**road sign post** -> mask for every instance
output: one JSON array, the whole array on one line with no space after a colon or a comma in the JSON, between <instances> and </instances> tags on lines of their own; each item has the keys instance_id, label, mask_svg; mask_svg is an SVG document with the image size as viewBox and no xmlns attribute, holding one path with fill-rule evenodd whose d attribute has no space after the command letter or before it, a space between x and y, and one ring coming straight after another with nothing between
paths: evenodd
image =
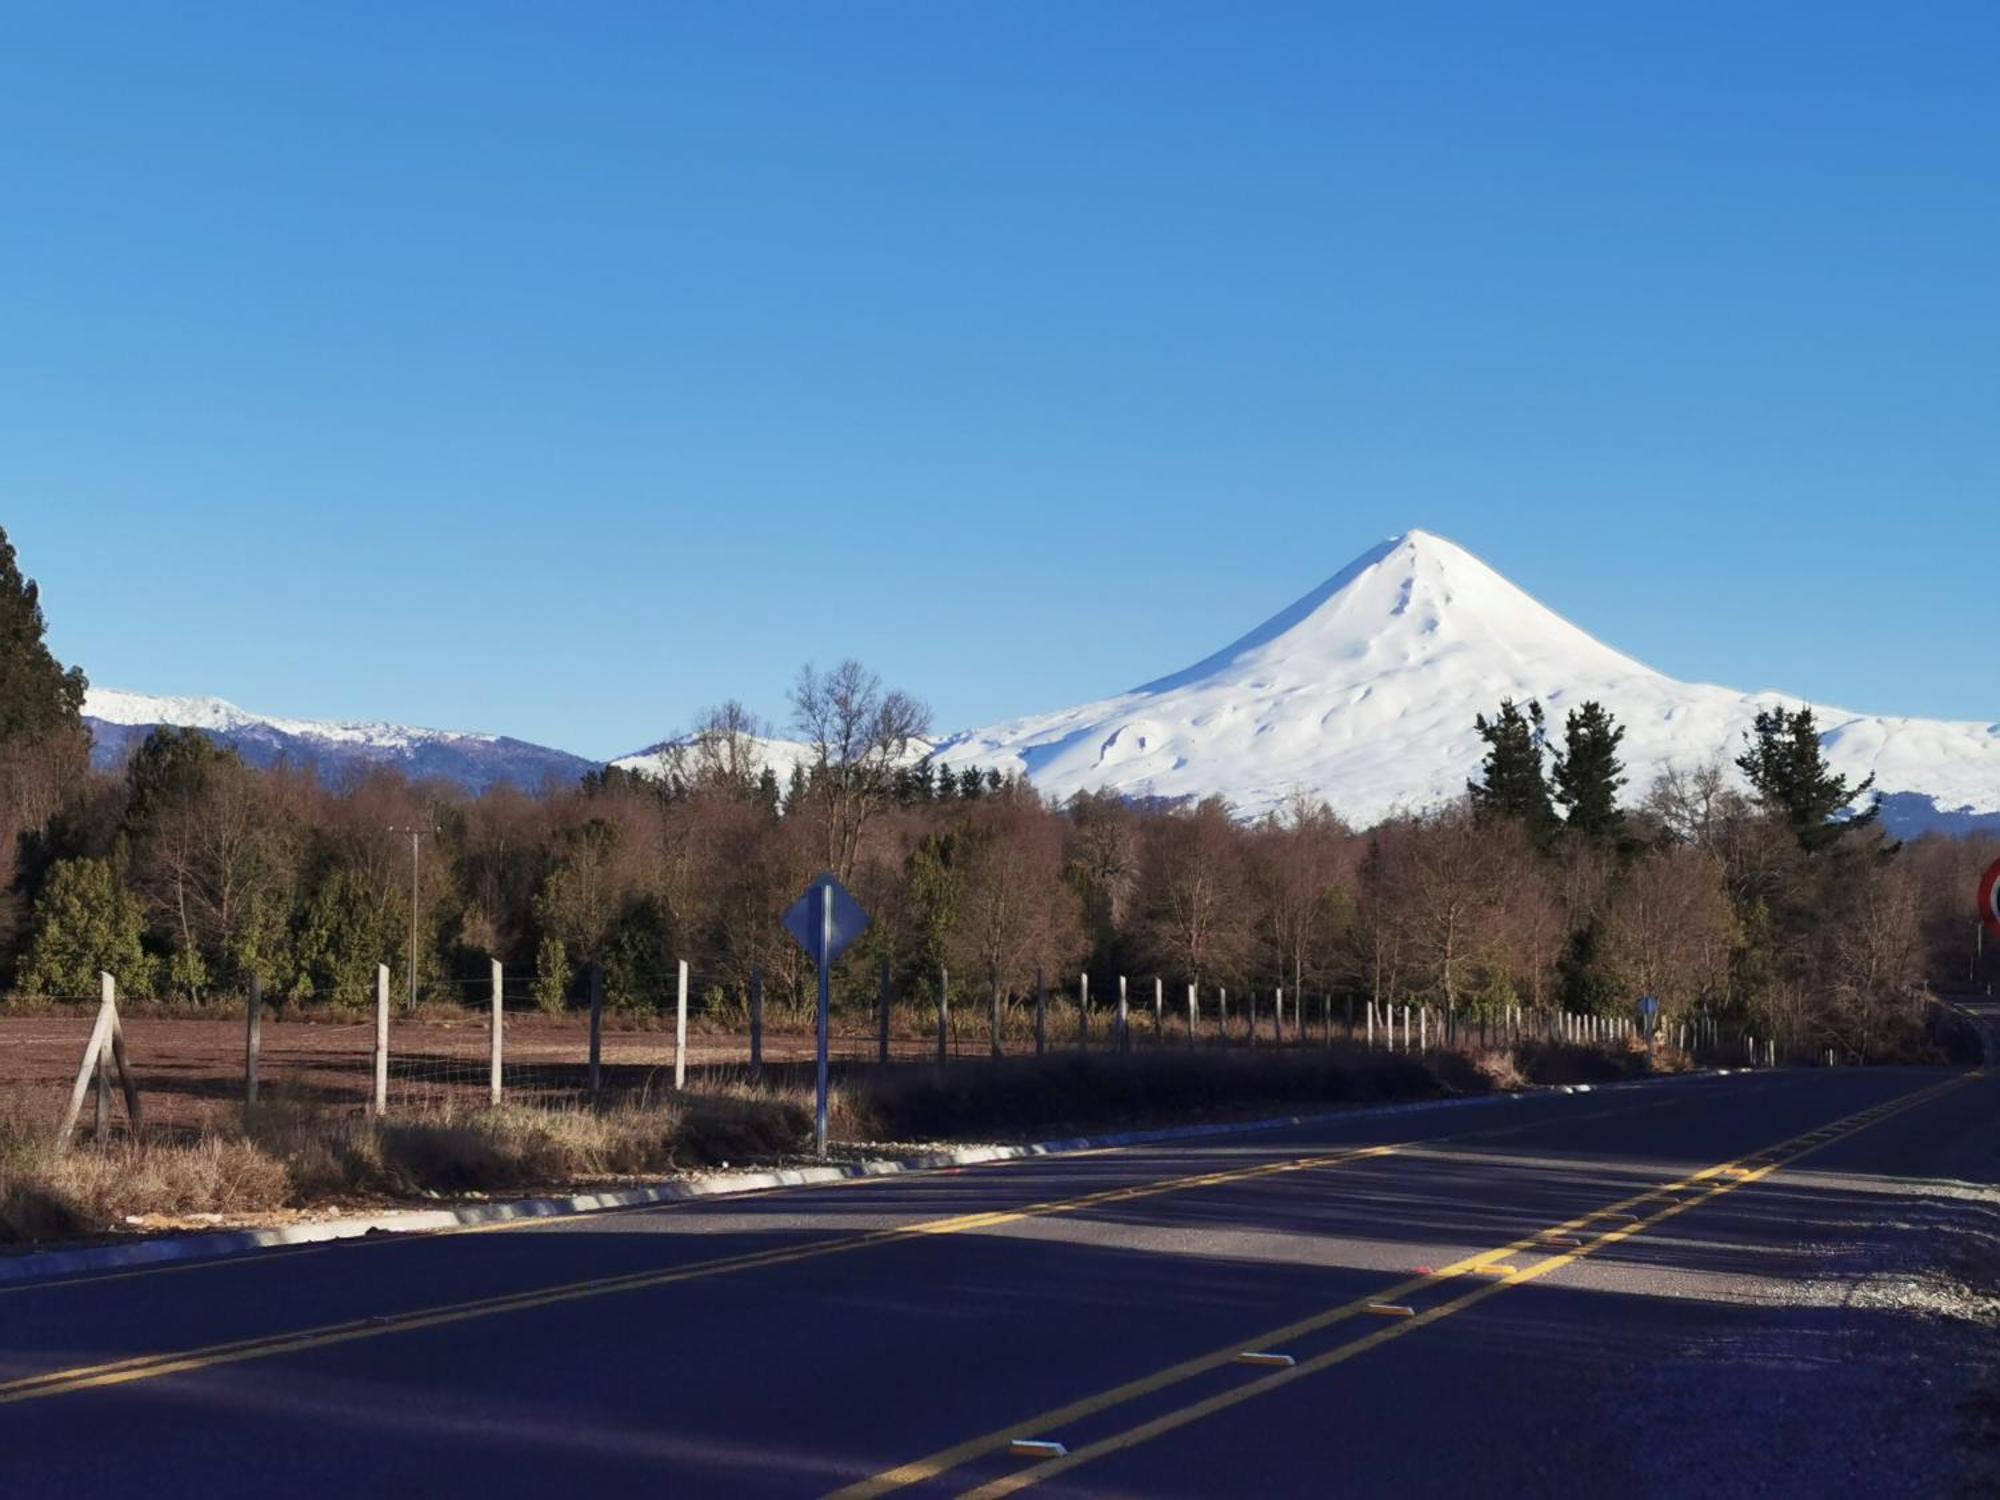
<instances>
[{"instance_id":1,"label":"road sign post","mask_svg":"<svg viewBox=\"0 0 2000 1500\"><path fill-rule=\"evenodd\" d=\"M817 1155L826 1157L829 1072L830 969L833 961L867 929L869 918L830 872L815 879L798 901L784 913L783 925L815 963L818 983L818 1002L816 1024L816 1088L815 1133Z\"/></svg>"}]
</instances>

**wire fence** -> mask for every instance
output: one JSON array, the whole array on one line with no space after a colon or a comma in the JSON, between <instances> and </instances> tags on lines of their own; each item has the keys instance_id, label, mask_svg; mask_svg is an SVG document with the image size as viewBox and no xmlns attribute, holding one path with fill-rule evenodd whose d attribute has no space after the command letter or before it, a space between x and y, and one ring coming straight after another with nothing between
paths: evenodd
<instances>
[{"instance_id":1,"label":"wire fence","mask_svg":"<svg viewBox=\"0 0 2000 1500\"><path fill-rule=\"evenodd\" d=\"M762 1080L771 1086L805 1085L812 1076L816 1045L814 1006L786 993L766 994L761 1008L719 977L675 973L657 977L671 997L666 1012L605 1007L601 975L586 987L596 1006L550 1013L537 1006L529 975L501 975L497 1009L492 979L452 981L449 999L410 1006L381 979L374 1007L309 1010L265 1004L253 1025L243 1000L170 1010L128 1002L121 1020L126 1057L143 1098L146 1130L188 1134L223 1123L253 1100L261 1107L422 1117L503 1102L546 1109L661 1101L678 1088ZM1019 1058L1060 1051L1361 1046L1401 1051L1468 1050L1534 1040L1611 1045L1641 1036L1634 1019L1502 1006L1475 1012L1415 1004L1383 1005L1352 995L1199 989L1142 979L1093 984L1079 975L1024 996L940 975L903 989L841 994L829 1015L829 1060L839 1067ZM0 1007L0 1118L22 1127L62 1119L90 1050L98 996L40 997L33 1012ZM1785 1060L1774 1043L1728 1030L1712 1019L1687 1017L1662 1026L1659 1039L1705 1061L1766 1066Z\"/></svg>"}]
</instances>

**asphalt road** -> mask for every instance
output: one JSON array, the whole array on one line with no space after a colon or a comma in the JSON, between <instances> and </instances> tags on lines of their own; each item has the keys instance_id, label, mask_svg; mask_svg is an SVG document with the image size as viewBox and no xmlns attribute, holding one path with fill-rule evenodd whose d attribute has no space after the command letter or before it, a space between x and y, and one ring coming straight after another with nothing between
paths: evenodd
<instances>
[{"instance_id":1,"label":"asphalt road","mask_svg":"<svg viewBox=\"0 0 2000 1500\"><path fill-rule=\"evenodd\" d=\"M806 1189L513 1228L272 1252L219 1262L0 1291L0 1494L161 1496L1009 1494L1123 1495L1949 1493L1966 1456L1960 1399L1986 1371L1991 1334L1965 1313L1962 1252L1992 1235L2000 1174L2000 1077L1924 1070L1836 1070L1738 1075L1343 1120L1332 1125ZM1016 1457L1016 1436L1063 1443L1067 1457ZM1250 1350L1291 1357L1292 1366L1239 1362Z\"/></svg>"}]
</instances>

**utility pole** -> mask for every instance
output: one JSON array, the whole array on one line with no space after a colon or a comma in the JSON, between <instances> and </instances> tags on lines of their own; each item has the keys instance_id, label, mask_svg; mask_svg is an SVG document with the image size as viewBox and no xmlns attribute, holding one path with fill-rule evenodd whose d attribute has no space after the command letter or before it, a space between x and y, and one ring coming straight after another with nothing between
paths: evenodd
<instances>
[{"instance_id":1,"label":"utility pole","mask_svg":"<svg viewBox=\"0 0 2000 1500\"><path fill-rule=\"evenodd\" d=\"M414 826L397 826L388 830L397 833L407 833L411 839L412 865L408 975L408 1010L413 1013L417 1004L418 911L419 904L420 838L433 830Z\"/></svg>"}]
</instances>

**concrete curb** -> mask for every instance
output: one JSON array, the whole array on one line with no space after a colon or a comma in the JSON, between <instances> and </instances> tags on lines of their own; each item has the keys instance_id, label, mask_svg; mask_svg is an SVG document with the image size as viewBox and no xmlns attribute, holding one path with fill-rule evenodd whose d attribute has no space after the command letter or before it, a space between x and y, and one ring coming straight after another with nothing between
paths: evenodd
<instances>
[{"instance_id":1,"label":"concrete curb","mask_svg":"<svg viewBox=\"0 0 2000 1500\"><path fill-rule=\"evenodd\" d=\"M431 1209L401 1210L267 1229L200 1232L115 1245L35 1252L0 1259L0 1287L30 1284L90 1273L210 1261L267 1249L324 1243L381 1234L416 1234L555 1218L860 1179L1124 1147L1267 1132L1344 1120L1387 1117L1435 1110L1504 1105L1554 1093L1609 1092L1726 1074L1722 1069L1593 1085L1555 1085L1511 1093L1399 1102L1248 1121L1163 1128L1013 1145L972 1146L910 1156L817 1167L785 1168L663 1183L654 1186Z\"/></svg>"}]
</instances>

